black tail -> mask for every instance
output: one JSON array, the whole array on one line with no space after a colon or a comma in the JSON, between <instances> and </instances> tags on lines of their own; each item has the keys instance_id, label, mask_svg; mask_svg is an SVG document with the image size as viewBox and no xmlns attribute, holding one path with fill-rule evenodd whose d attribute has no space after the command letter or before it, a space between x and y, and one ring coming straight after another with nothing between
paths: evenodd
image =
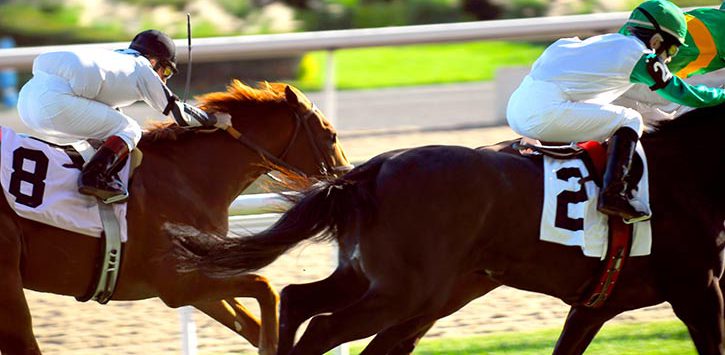
<instances>
[{"instance_id":1,"label":"black tail","mask_svg":"<svg viewBox=\"0 0 725 355\"><path fill-rule=\"evenodd\" d=\"M367 219L373 214L375 203L372 196L375 179L382 163L381 159L374 159L336 180L316 184L295 198L296 202L272 227L258 234L239 238L203 238L187 233L171 233L175 246L175 254L179 261L178 268L183 271L199 269L211 275L222 276L236 275L254 271L266 266L302 241L320 242L336 240L360 218Z\"/></svg>"}]
</instances>

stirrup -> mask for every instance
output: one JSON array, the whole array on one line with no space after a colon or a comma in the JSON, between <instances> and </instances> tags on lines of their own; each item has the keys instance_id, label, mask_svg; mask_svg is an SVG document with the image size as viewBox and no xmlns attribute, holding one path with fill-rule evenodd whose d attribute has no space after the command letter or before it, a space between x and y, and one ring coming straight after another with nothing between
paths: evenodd
<instances>
[{"instance_id":1,"label":"stirrup","mask_svg":"<svg viewBox=\"0 0 725 355\"><path fill-rule=\"evenodd\" d=\"M640 216L629 219L622 218L625 224L630 224L647 221L647 220L651 219L652 215L651 209L643 203L638 199L629 199L629 203L635 211L641 212L644 215Z\"/></svg>"},{"instance_id":2,"label":"stirrup","mask_svg":"<svg viewBox=\"0 0 725 355\"><path fill-rule=\"evenodd\" d=\"M100 199L99 197L99 200L105 204L111 204L124 202L128 200L129 196L128 192L124 192L124 193L112 196L105 199Z\"/></svg>"}]
</instances>

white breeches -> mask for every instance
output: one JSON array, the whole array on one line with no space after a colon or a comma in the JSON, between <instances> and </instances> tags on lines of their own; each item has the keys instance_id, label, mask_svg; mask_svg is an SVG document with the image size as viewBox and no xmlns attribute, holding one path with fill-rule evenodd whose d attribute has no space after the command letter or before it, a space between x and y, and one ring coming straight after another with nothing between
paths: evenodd
<instances>
[{"instance_id":1,"label":"white breeches","mask_svg":"<svg viewBox=\"0 0 725 355\"><path fill-rule=\"evenodd\" d=\"M66 81L59 77L42 73L36 73L34 77L21 88L18 101L18 110L21 120L30 128L42 134L60 138L83 139L91 138L102 139L115 135L123 139L131 150L135 148L142 135L142 130L139 124L133 119L103 103L75 95Z\"/></svg>"},{"instance_id":2,"label":"white breeches","mask_svg":"<svg viewBox=\"0 0 725 355\"><path fill-rule=\"evenodd\" d=\"M635 110L611 104L600 104L569 101L555 84L535 80L527 75L517 90L512 95L507 106L507 119L509 124L514 131L521 135L543 141L568 143L592 140L602 141L608 138L618 129L622 127L630 127L640 135L642 134L643 124L641 115Z\"/></svg>"}]
</instances>

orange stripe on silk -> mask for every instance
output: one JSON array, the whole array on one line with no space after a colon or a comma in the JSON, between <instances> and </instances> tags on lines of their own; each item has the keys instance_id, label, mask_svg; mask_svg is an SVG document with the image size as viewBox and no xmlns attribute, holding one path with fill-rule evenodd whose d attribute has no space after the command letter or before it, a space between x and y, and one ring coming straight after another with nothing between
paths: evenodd
<instances>
[{"instance_id":1,"label":"orange stripe on silk","mask_svg":"<svg viewBox=\"0 0 725 355\"><path fill-rule=\"evenodd\" d=\"M690 74L700 69L707 67L715 57L717 53L717 49L711 34L703 22L691 15L685 15L688 27L688 31L692 37L696 45L699 50L699 54L697 58L691 62L685 67L676 73L677 76L681 78L685 78Z\"/></svg>"}]
</instances>

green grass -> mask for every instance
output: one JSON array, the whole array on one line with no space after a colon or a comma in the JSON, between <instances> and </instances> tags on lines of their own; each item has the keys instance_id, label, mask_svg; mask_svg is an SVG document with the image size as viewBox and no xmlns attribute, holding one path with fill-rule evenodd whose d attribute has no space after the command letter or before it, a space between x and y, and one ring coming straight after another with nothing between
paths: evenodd
<instances>
[{"instance_id":1,"label":"green grass","mask_svg":"<svg viewBox=\"0 0 725 355\"><path fill-rule=\"evenodd\" d=\"M364 48L340 50L335 52L335 73L337 87L341 89L357 89L464 82L492 80L496 69L503 66L531 65L545 49L545 44L535 44L518 42L486 41L479 42ZM326 52L313 52L305 56L302 61L299 79L296 84L304 90L319 90L322 86L325 72Z\"/></svg>"},{"instance_id":2,"label":"green grass","mask_svg":"<svg viewBox=\"0 0 725 355\"><path fill-rule=\"evenodd\" d=\"M685 327L682 323L675 321L664 321L643 324L607 325L600 332L585 354L590 355L682 355L697 354ZM560 331L559 329L547 329L535 331L493 334L484 336L467 338L450 338L431 340L423 340L414 353L418 355L434 354L439 355L493 355L504 354L531 355L550 354ZM352 343L350 352L357 355L365 345Z\"/></svg>"}]
</instances>

